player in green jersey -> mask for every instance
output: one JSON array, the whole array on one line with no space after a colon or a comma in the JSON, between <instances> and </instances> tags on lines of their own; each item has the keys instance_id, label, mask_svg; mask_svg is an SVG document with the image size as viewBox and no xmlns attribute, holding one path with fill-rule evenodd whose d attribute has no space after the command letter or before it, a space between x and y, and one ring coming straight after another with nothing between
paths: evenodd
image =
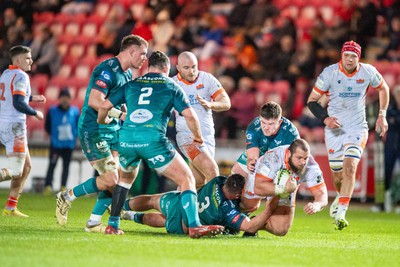
<instances>
[{"instance_id":1,"label":"player in green jersey","mask_svg":"<svg viewBox=\"0 0 400 267\"><path fill-rule=\"evenodd\" d=\"M186 96L181 87L168 77L170 69L170 61L164 53L156 51L149 57L149 73L126 84L102 104L98 114L98 123L105 124L109 123L108 113L113 107L125 102L128 110L125 121L119 133L119 147L118 151L120 156L121 172L120 180L114 188L111 213L105 233L124 234L119 228L120 220L119 216L126 197L127 193L138 173L138 167L142 159L146 161L148 165L172 180L182 189L181 202L188 219L189 234L193 239L206 235L214 235L223 231L223 227L217 225L207 226L201 225L197 212L195 182L193 175L181 156L176 151L166 136L167 124L173 110L184 116L189 128L192 132L194 142L200 144L204 142L200 131L199 122L196 114L190 106Z\"/></svg>"},{"instance_id":2,"label":"player in green jersey","mask_svg":"<svg viewBox=\"0 0 400 267\"><path fill-rule=\"evenodd\" d=\"M148 44L142 37L134 35L129 35L124 37L121 43L120 53L115 57L106 60L99 64L93 71L91 75L82 110L78 125L78 134L83 152L92 166L99 172L100 176L90 178L74 188L57 194L56 218L60 225L66 225L68 212L73 200L77 197L100 191L98 201L93 211L85 230L88 231L105 231L101 224L101 217L107 207L111 202L111 195L106 195L105 190L112 190L118 180L118 155L117 151L119 123L116 119L110 119L110 124L101 126L97 123L97 115L99 107L105 100L110 95L117 91L124 84L132 79L132 75L131 68L138 69L142 66L146 59ZM115 108L110 111L110 116L124 119L125 114Z\"/></svg>"},{"instance_id":3,"label":"player in green jersey","mask_svg":"<svg viewBox=\"0 0 400 267\"><path fill-rule=\"evenodd\" d=\"M222 176L218 176L214 178L198 190L198 210L201 223L206 224L219 224L234 231L245 231L249 233L255 233L264 226L267 220L271 215L270 209L265 209L257 216L250 220L247 216L239 211L238 200L244 187L245 179L241 174L233 174L228 177ZM143 195L131 198L125 201L124 208L126 211L122 212L122 219L132 220L136 222L154 227L165 227L168 233L175 234L187 234L187 219L183 211L180 201L181 193L177 191L173 191L154 195ZM268 203L269 207L274 209L277 204L277 198ZM160 212L153 212L143 213L139 211L145 211L151 209L155 209Z\"/></svg>"}]
</instances>

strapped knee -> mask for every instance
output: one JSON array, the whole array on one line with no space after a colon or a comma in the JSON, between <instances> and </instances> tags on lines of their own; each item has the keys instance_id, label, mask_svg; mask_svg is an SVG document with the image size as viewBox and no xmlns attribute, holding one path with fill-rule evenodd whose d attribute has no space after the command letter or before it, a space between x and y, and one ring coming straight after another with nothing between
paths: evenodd
<instances>
[{"instance_id":1,"label":"strapped knee","mask_svg":"<svg viewBox=\"0 0 400 267\"><path fill-rule=\"evenodd\" d=\"M353 146L348 146L345 150L344 157L347 158L353 158L360 159L362 154L362 148L358 146L352 145Z\"/></svg>"}]
</instances>

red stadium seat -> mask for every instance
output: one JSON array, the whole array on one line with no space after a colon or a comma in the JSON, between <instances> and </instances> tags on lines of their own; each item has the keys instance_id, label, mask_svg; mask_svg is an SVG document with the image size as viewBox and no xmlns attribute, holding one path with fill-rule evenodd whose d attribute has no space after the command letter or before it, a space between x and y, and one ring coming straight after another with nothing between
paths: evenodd
<instances>
[{"instance_id":1,"label":"red stadium seat","mask_svg":"<svg viewBox=\"0 0 400 267\"><path fill-rule=\"evenodd\" d=\"M80 29L81 25L79 23L75 22L70 22L65 25L65 27L64 34L72 36L76 36L79 35L80 31Z\"/></svg>"},{"instance_id":2,"label":"red stadium seat","mask_svg":"<svg viewBox=\"0 0 400 267\"><path fill-rule=\"evenodd\" d=\"M110 4L106 2L99 2L101 3L97 3L96 8L95 6L94 14L98 15L103 18L106 17L110 8Z\"/></svg>"},{"instance_id":3,"label":"red stadium seat","mask_svg":"<svg viewBox=\"0 0 400 267\"><path fill-rule=\"evenodd\" d=\"M272 84L272 82L268 80L260 80L255 83L255 87L258 92L262 92L262 93L266 94L270 93L273 89Z\"/></svg>"},{"instance_id":4,"label":"red stadium seat","mask_svg":"<svg viewBox=\"0 0 400 267\"><path fill-rule=\"evenodd\" d=\"M81 33L83 36L92 37L92 38L96 36L98 32L98 25L96 23L92 22L90 23L88 23L84 24L82 28Z\"/></svg>"},{"instance_id":5,"label":"red stadium seat","mask_svg":"<svg viewBox=\"0 0 400 267\"><path fill-rule=\"evenodd\" d=\"M30 82L32 91L32 95L37 94L43 94L48 83L49 79L47 75L45 74L36 74L30 78Z\"/></svg>"},{"instance_id":6,"label":"red stadium seat","mask_svg":"<svg viewBox=\"0 0 400 267\"><path fill-rule=\"evenodd\" d=\"M49 25L51 24L55 17L55 14L52 12L43 12L39 13L35 12L33 16L35 24L36 23L45 23Z\"/></svg>"},{"instance_id":7,"label":"red stadium seat","mask_svg":"<svg viewBox=\"0 0 400 267\"><path fill-rule=\"evenodd\" d=\"M274 92L278 92L281 96L282 97L282 101L284 101L284 102L288 100L290 93L290 84L288 81L284 80L278 80L273 83L273 90Z\"/></svg>"}]
</instances>

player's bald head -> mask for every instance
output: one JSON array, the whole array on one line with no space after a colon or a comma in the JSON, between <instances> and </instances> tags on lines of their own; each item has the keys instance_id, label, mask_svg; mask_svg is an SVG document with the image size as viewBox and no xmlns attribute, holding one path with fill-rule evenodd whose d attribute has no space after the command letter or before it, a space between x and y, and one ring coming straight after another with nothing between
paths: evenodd
<instances>
[{"instance_id":1,"label":"player's bald head","mask_svg":"<svg viewBox=\"0 0 400 267\"><path fill-rule=\"evenodd\" d=\"M179 54L178 59L178 65L185 64L187 62L195 62L193 63L197 64L197 59L195 55L192 52L186 51Z\"/></svg>"}]
</instances>

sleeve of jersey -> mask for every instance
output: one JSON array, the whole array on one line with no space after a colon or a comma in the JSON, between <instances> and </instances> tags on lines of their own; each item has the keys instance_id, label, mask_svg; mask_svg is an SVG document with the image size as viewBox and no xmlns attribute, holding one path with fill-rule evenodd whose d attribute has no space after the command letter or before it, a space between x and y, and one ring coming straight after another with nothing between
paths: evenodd
<instances>
[{"instance_id":1,"label":"sleeve of jersey","mask_svg":"<svg viewBox=\"0 0 400 267\"><path fill-rule=\"evenodd\" d=\"M249 149L255 147L259 147L259 141L257 137L257 132L255 129L254 121L247 127L246 132L246 149Z\"/></svg>"},{"instance_id":2,"label":"sleeve of jersey","mask_svg":"<svg viewBox=\"0 0 400 267\"><path fill-rule=\"evenodd\" d=\"M314 86L312 90L318 94L322 95L326 94L329 89L329 84L327 81L328 72L329 72L327 68L325 68L322 73L318 76Z\"/></svg>"},{"instance_id":3,"label":"sleeve of jersey","mask_svg":"<svg viewBox=\"0 0 400 267\"><path fill-rule=\"evenodd\" d=\"M227 215L226 220L226 224L225 226L229 227L235 230L240 230L240 227L243 221L246 217L244 214L239 212L236 208L232 208L231 210L226 212Z\"/></svg>"},{"instance_id":4,"label":"sleeve of jersey","mask_svg":"<svg viewBox=\"0 0 400 267\"><path fill-rule=\"evenodd\" d=\"M92 88L100 91L106 94L106 96L110 88L111 88L112 83L112 79L110 73L105 70L102 71L102 72L94 77L93 82Z\"/></svg>"},{"instance_id":5,"label":"sleeve of jersey","mask_svg":"<svg viewBox=\"0 0 400 267\"><path fill-rule=\"evenodd\" d=\"M309 171L306 179L306 183L309 190L312 191L319 189L325 186L325 184L322 173L320 170L314 169L313 171Z\"/></svg>"},{"instance_id":6,"label":"sleeve of jersey","mask_svg":"<svg viewBox=\"0 0 400 267\"><path fill-rule=\"evenodd\" d=\"M25 75L18 74L13 78L11 83L12 93L14 95L20 95L25 97L26 95L28 83L27 78Z\"/></svg>"},{"instance_id":7,"label":"sleeve of jersey","mask_svg":"<svg viewBox=\"0 0 400 267\"><path fill-rule=\"evenodd\" d=\"M214 100L217 96L223 92L225 91L220 83L213 75L209 74L208 76L208 80L209 86L206 86L209 88L209 92L211 96L212 99Z\"/></svg>"},{"instance_id":8,"label":"sleeve of jersey","mask_svg":"<svg viewBox=\"0 0 400 267\"><path fill-rule=\"evenodd\" d=\"M380 90L383 84L384 79L383 79L382 75L378 72L376 68L370 65L370 71L369 71L371 74L371 86L375 89Z\"/></svg>"},{"instance_id":9,"label":"sleeve of jersey","mask_svg":"<svg viewBox=\"0 0 400 267\"><path fill-rule=\"evenodd\" d=\"M180 116L181 114L181 112L185 109L190 107L189 101L186 95L181 88L182 87L176 86L175 89L174 99L173 101L174 107L178 112Z\"/></svg>"},{"instance_id":10,"label":"sleeve of jersey","mask_svg":"<svg viewBox=\"0 0 400 267\"><path fill-rule=\"evenodd\" d=\"M120 88L120 89L115 91L111 94L110 94L108 98L111 103L115 106L119 105L123 103L126 103L125 96L125 89L127 85L125 85Z\"/></svg>"}]
</instances>

